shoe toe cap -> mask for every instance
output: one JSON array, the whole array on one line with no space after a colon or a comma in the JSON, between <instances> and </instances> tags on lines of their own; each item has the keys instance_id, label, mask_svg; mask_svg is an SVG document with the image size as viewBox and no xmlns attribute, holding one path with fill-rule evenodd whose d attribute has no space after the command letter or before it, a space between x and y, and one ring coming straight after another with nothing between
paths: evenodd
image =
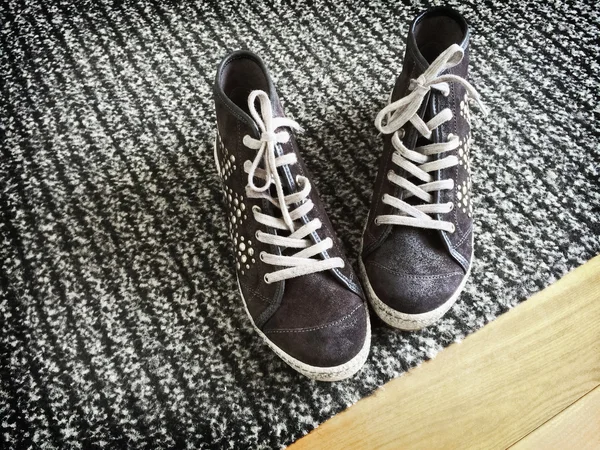
<instances>
[{"instance_id":1,"label":"shoe toe cap","mask_svg":"<svg viewBox=\"0 0 600 450\"><path fill-rule=\"evenodd\" d=\"M463 271L455 271L447 273L416 274L404 273L374 261L369 261L364 265L369 284L377 298L396 311L407 314L420 314L432 311L446 303L459 288L465 276Z\"/></svg>"},{"instance_id":2,"label":"shoe toe cap","mask_svg":"<svg viewBox=\"0 0 600 450\"><path fill-rule=\"evenodd\" d=\"M347 363L359 354L363 348L367 339L368 321L367 305L361 301L352 311L334 320L323 324L298 328L276 329L265 328L264 332L271 341L287 354L307 365L318 367L334 367Z\"/></svg>"}]
</instances>

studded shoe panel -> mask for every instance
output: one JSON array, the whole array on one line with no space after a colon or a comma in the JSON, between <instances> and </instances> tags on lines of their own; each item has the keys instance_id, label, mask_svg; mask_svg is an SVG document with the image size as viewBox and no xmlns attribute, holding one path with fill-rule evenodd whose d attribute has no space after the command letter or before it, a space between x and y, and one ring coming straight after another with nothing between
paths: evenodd
<instances>
[{"instance_id":1,"label":"studded shoe panel","mask_svg":"<svg viewBox=\"0 0 600 450\"><path fill-rule=\"evenodd\" d=\"M277 284L265 286L262 275L267 269L258 257L261 251L272 251L254 237L259 228L253 219L251 211L253 206L260 206L260 201L247 198L245 194L246 175L243 170L243 155L236 155L225 146L219 133L217 130L216 143L216 155L218 166L218 173L221 180L224 207L226 214L227 225L237 277L249 310L253 317L258 318L276 299Z\"/></svg>"}]
</instances>

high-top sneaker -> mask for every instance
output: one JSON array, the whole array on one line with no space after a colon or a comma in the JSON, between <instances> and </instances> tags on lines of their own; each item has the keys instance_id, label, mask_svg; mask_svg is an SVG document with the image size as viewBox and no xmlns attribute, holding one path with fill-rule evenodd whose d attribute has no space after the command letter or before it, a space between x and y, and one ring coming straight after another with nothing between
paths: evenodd
<instances>
[{"instance_id":1,"label":"high-top sneaker","mask_svg":"<svg viewBox=\"0 0 600 450\"><path fill-rule=\"evenodd\" d=\"M368 356L370 345L370 325L367 306L359 283L341 248L300 155L293 133L300 128L296 122L286 117L269 74L259 57L248 51L238 51L227 56L218 68L214 89L218 131L214 151L215 160L222 184L228 218L228 230L233 245L238 285L245 309L257 333L279 357L299 372L315 380L332 381L347 378L359 370Z\"/></svg>"},{"instance_id":2,"label":"high-top sneaker","mask_svg":"<svg viewBox=\"0 0 600 450\"><path fill-rule=\"evenodd\" d=\"M431 324L447 312L457 299L470 273L473 248L473 229L469 154L470 132L469 99L474 99L483 107L475 90L467 81L469 30L467 23L459 13L447 7L436 7L418 16L410 26L403 69L397 80L389 102L376 117L375 126L383 134L384 144L369 215L364 231L360 265L364 288L375 311L383 321L394 327L406 330L416 330Z\"/></svg>"}]
</instances>

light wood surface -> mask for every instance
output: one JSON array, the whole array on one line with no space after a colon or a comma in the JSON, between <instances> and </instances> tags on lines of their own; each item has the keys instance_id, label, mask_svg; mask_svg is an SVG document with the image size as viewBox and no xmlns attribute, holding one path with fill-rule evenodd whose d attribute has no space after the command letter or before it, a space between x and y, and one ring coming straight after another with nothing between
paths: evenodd
<instances>
[{"instance_id":1,"label":"light wood surface","mask_svg":"<svg viewBox=\"0 0 600 450\"><path fill-rule=\"evenodd\" d=\"M441 352L437 357L384 386L375 393L334 417L291 446L291 450L312 449L481 448L506 448L522 440L522 445L527 445L525 437L548 422L600 385L600 257L596 257L549 287L465 339L462 343L453 345ZM575 413L574 418L555 423L568 428L578 421ZM590 433L600 434L600 422L590 424Z\"/></svg>"},{"instance_id":2,"label":"light wood surface","mask_svg":"<svg viewBox=\"0 0 600 450\"><path fill-rule=\"evenodd\" d=\"M514 445L510 450L549 449L600 449L600 388L599 386L573 404Z\"/></svg>"}]
</instances>

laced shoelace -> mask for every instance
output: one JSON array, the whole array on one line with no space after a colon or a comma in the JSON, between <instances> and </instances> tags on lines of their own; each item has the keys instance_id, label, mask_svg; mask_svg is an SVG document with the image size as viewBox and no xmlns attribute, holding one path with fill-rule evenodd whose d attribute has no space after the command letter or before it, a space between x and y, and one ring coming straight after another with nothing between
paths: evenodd
<instances>
[{"instance_id":1,"label":"laced shoelace","mask_svg":"<svg viewBox=\"0 0 600 450\"><path fill-rule=\"evenodd\" d=\"M416 79L412 79L409 87L410 93L404 97L389 104L380 111L375 120L375 125L382 134L392 134L392 144L395 150L392 157L392 162L422 183L418 185L390 170L387 175L387 179L402 189L402 199L384 193L382 202L399 210L400 214L380 215L375 218L375 224L391 224L441 230L453 233L455 229L453 222L435 219L430 215L449 213L454 207L453 202L435 203L435 191L454 189L454 181L450 179L436 181L431 173L458 165L458 157L451 155L435 160L435 156L458 148L460 137L450 134L446 142L435 143L419 146L412 150L408 149L401 141L405 131L400 129L409 121L425 139L430 139L434 130L454 117L449 107L441 111L427 122L419 117L418 112L427 94L433 89L440 92L445 96L449 95L450 89L449 83L457 83L464 86L469 97L474 99L487 116L487 111L474 87L463 78L452 74L439 75L444 71L459 64L462 60L464 52L459 45L454 44L446 50ZM425 203L412 205L404 201L414 195Z\"/></svg>"},{"instance_id":2,"label":"laced shoelace","mask_svg":"<svg viewBox=\"0 0 600 450\"><path fill-rule=\"evenodd\" d=\"M268 227L290 234L286 236L257 231L256 239L263 243L277 246L282 250L288 248L300 250L289 256L271 254L263 251L259 256L264 263L285 268L265 274L264 279L267 284L325 270L344 267L344 262L340 257L321 259L315 259L314 257L333 247L333 242L329 237L315 244L310 238L311 233L321 228L322 224L317 217L306 223L297 223L314 208L313 202L307 198L311 190L311 184L306 177L298 175L295 182L301 189L297 192L285 195L283 184L278 172L279 167L296 164L297 158L293 152L276 157L276 145L288 142L290 138L289 132L276 130L284 126L296 130L300 130L299 125L293 120L283 117L273 117L271 102L265 91L256 90L251 92L248 98L249 111L261 132L261 139L255 139L248 135L244 136L243 142L246 147L258 151L253 161L247 160L244 164L244 170L248 175L248 183L245 194L250 198L265 199L282 211L282 218L265 215L257 205L252 208L253 215L256 221ZM261 186L256 186L254 178L262 179L266 182ZM276 197L270 195L271 185L275 185ZM255 103L258 98L260 106L260 113L256 110ZM264 169L258 167L262 161Z\"/></svg>"}]
</instances>

